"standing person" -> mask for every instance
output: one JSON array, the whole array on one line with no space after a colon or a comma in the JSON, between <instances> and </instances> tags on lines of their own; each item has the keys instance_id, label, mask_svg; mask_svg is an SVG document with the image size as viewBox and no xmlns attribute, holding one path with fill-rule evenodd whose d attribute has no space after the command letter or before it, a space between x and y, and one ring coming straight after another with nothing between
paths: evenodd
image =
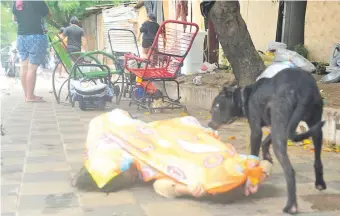
<instances>
[{"instance_id":1,"label":"standing person","mask_svg":"<svg viewBox=\"0 0 340 216\"><path fill-rule=\"evenodd\" d=\"M79 26L79 21L77 17L73 16L70 21L70 23L71 25L65 28L63 32L63 35L66 39L67 37L67 50L70 52L76 52L85 51L86 43L85 35L84 30L80 27Z\"/></svg>"},{"instance_id":2,"label":"standing person","mask_svg":"<svg viewBox=\"0 0 340 216\"><path fill-rule=\"evenodd\" d=\"M34 92L36 81L36 75L37 69L39 65L44 63L45 58L48 46L48 41L46 36L44 33L41 21L43 17L50 15L48 7L44 1L28 1L18 0L14 2L12 10L13 16L14 21L17 21L18 25L17 38L17 47L21 61L20 74L21 81L25 96L25 102L43 102L42 97L36 96Z\"/></svg>"},{"instance_id":3,"label":"standing person","mask_svg":"<svg viewBox=\"0 0 340 216\"><path fill-rule=\"evenodd\" d=\"M55 63L58 64L58 70L59 78L64 78L63 75L64 69L63 71L63 66L59 57L55 54ZM63 34L65 30L64 26L63 28L62 26L59 30L58 35L58 37L63 40L62 41L62 44L65 49L66 49L67 42L67 38L66 37L65 39L63 35ZM64 39L62 39L62 38L64 38Z\"/></svg>"},{"instance_id":4,"label":"standing person","mask_svg":"<svg viewBox=\"0 0 340 216\"><path fill-rule=\"evenodd\" d=\"M142 34L143 34L142 38L142 42L143 54L146 56L148 54L149 50L152 45L158 30L160 26L159 25L156 21L156 19L155 15L151 14L148 15L148 20L143 23L140 29L139 35L138 36L138 40L140 40L141 33Z\"/></svg>"}]
</instances>

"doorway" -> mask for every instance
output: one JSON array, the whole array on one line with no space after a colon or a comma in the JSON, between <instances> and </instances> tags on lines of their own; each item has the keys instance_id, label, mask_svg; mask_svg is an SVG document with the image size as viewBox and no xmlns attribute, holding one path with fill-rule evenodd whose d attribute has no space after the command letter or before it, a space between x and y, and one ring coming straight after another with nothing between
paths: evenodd
<instances>
[{"instance_id":1,"label":"doorway","mask_svg":"<svg viewBox=\"0 0 340 216\"><path fill-rule=\"evenodd\" d=\"M279 3L278 16L277 27L276 36L276 40L274 41L278 42L281 42L282 40L282 30L283 26L284 10L284 1L282 1L280 0Z\"/></svg>"}]
</instances>

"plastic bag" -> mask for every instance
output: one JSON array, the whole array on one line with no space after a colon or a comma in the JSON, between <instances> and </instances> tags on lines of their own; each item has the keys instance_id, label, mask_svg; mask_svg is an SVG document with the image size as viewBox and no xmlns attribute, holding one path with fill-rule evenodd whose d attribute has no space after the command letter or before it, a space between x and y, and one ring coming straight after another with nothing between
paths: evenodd
<instances>
[{"instance_id":1,"label":"plastic bag","mask_svg":"<svg viewBox=\"0 0 340 216\"><path fill-rule=\"evenodd\" d=\"M278 48L275 52L275 56L274 61L277 62L289 61L293 63L296 66L306 71L311 72L315 71L315 66L309 61L302 56L295 52L290 50Z\"/></svg>"},{"instance_id":2,"label":"plastic bag","mask_svg":"<svg viewBox=\"0 0 340 216\"><path fill-rule=\"evenodd\" d=\"M274 63L268 66L261 74L256 80L257 81L263 78L271 78L275 76L278 73L283 70L287 68L294 68L294 66L291 62L287 61L283 62L280 62Z\"/></svg>"},{"instance_id":3,"label":"plastic bag","mask_svg":"<svg viewBox=\"0 0 340 216\"><path fill-rule=\"evenodd\" d=\"M287 45L284 43L272 41L270 42L269 42L268 46L268 50L272 50L283 49L287 49Z\"/></svg>"},{"instance_id":4,"label":"plastic bag","mask_svg":"<svg viewBox=\"0 0 340 216\"><path fill-rule=\"evenodd\" d=\"M122 110L116 109L109 113L102 114L91 121L87 141L87 156L85 162L86 167L99 187L102 187L113 178L128 169L132 164L136 165L144 181L154 180L160 178L168 178L187 185L196 185L198 182L202 184L207 192L213 194L228 191L243 184L248 178L256 185L263 173L263 169L259 167L259 158L253 156L241 155L237 154L234 147L230 144L225 144L220 141L215 131L204 128L199 123L194 117L189 116L147 123L131 118L128 113Z\"/></svg>"}]
</instances>

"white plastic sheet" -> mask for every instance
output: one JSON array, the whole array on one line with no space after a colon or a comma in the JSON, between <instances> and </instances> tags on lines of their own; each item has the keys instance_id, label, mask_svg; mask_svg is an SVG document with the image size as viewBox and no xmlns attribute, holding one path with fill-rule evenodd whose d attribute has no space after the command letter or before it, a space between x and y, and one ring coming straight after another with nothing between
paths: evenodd
<instances>
[{"instance_id":1,"label":"white plastic sheet","mask_svg":"<svg viewBox=\"0 0 340 216\"><path fill-rule=\"evenodd\" d=\"M295 52L290 50L280 48L275 51L275 55L274 62L280 62L289 61L293 63L296 66L306 71L311 72L315 71L316 68L315 67L310 61L306 59L302 56Z\"/></svg>"}]
</instances>

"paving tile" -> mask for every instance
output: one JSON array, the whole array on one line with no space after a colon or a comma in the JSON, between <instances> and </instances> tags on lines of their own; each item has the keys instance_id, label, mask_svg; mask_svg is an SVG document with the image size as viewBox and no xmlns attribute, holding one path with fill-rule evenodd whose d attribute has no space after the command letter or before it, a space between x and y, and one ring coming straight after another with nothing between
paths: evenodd
<instances>
[{"instance_id":1,"label":"paving tile","mask_svg":"<svg viewBox=\"0 0 340 216\"><path fill-rule=\"evenodd\" d=\"M60 134L55 134L51 135L47 134L31 134L30 139L30 143L34 143L34 141L39 140L49 141L51 140L56 141L61 139Z\"/></svg>"},{"instance_id":2,"label":"paving tile","mask_svg":"<svg viewBox=\"0 0 340 216\"><path fill-rule=\"evenodd\" d=\"M121 205L115 205L101 206L97 208L92 208L84 207L84 216L99 216L97 215L106 216L148 216L139 205L135 204L134 205L128 204L123 204Z\"/></svg>"},{"instance_id":3,"label":"paving tile","mask_svg":"<svg viewBox=\"0 0 340 216\"><path fill-rule=\"evenodd\" d=\"M26 144L28 143L27 138L16 138L6 135L1 138L1 143L5 145L19 145Z\"/></svg>"},{"instance_id":4,"label":"paving tile","mask_svg":"<svg viewBox=\"0 0 340 216\"><path fill-rule=\"evenodd\" d=\"M21 172L16 172L14 173L2 173L1 176L1 185L16 184L20 184L21 182L23 173Z\"/></svg>"},{"instance_id":5,"label":"paving tile","mask_svg":"<svg viewBox=\"0 0 340 216\"><path fill-rule=\"evenodd\" d=\"M42 136L55 137L60 137L60 132L57 130L44 131L40 130L31 130L31 138L34 138Z\"/></svg>"},{"instance_id":6,"label":"paving tile","mask_svg":"<svg viewBox=\"0 0 340 216\"><path fill-rule=\"evenodd\" d=\"M12 165L5 165L1 166L1 174L8 174L18 172L23 172L23 164L16 164Z\"/></svg>"},{"instance_id":7,"label":"paving tile","mask_svg":"<svg viewBox=\"0 0 340 216\"><path fill-rule=\"evenodd\" d=\"M27 157L50 157L48 156L57 157L64 157L65 153L63 148L61 147L57 147L53 148L49 147L42 147L40 148L34 149L30 149L27 154Z\"/></svg>"},{"instance_id":8,"label":"paving tile","mask_svg":"<svg viewBox=\"0 0 340 216\"><path fill-rule=\"evenodd\" d=\"M74 137L76 135L82 135L81 139L84 135L86 138L87 132L84 127L82 128L76 128L67 130L65 129L61 129L60 133L61 133L63 137L67 139L70 138Z\"/></svg>"},{"instance_id":9,"label":"paving tile","mask_svg":"<svg viewBox=\"0 0 340 216\"><path fill-rule=\"evenodd\" d=\"M122 191L113 192L108 194L100 192L79 192L79 198L80 202L82 205L90 208L95 207L126 204L135 204L136 200L131 192L126 190L122 190Z\"/></svg>"},{"instance_id":10,"label":"paving tile","mask_svg":"<svg viewBox=\"0 0 340 216\"><path fill-rule=\"evenodd\" d=\"M73 136L71 135L62 135L64 143L79 143L77 144L82 143L85 145L86 140L87 136L87 134L78 134Z\"/></svg>"},{"instance_id":11,"label":"paving tile","mask_svg":"<svg viewBox=\"0 0 340 216\"><path fill-rule=\"evenodd\" d=\"M17 216L45 216L49 215L56 216L84 216L84 215L83 211L79 208L69 208L65 209L55 208L45 208L41 210L23 210L19 211Z\"/></svg>"},{"instance_id":12,"label":"paving tile","mask_svg":"<svg viewBox=\"0 0 340 216\"><path fill-rule=\"evenodd\" d=\"M148 184L147 184L143 182L138 182L140 183L135 183L135 184L128 188L128 190L132 192L137 202L141 204L146 204L152 202L154 203L159 202L167 202L168 200L168 199L161 196L156 193L155 192L152 186L152 183Z\"/></svg>"},{"instance_id":13,"label":"paving tile","mask_svg":"<svg viewBox=\"0 0 340 216\"><path fill-rule=\"evenodd\" d=\"M61 154L59 155L42 156L38 157L27 157L26 163L28 164L43 163L50 162L48 163L62 162L66 161L66 159L65 155Z\"/></svg>"},{"instance_id":14,"label":"paving tile","mask_svg":"<svg viewBox=\"0 0 340 216\"><path fill-rule=\"evenodd\" d=\"M334 175L334 171L324 171L324 178L327 184L328 181L340 181L340 175ZM302 171L298 173L299 175L304 176L313 180L314 182L315 178L315 174L314 171L306 172L307 171L303 172Z\"/></svg>"},{"instance_id":15,"label":"paving tile","mask_svg":"<svg viewBox=\"0 0 340 216\"><path fill-rule=\"evenodd\" d=\"M317 212L299 213L299 216L336 216L340 215L340 211L328 211L326 212Z\"/></svg>"},{"instance_id":16,"label":"paving tile","mask_svg":"<svg viewBox=\"0 0 340 216\"><path fill-rule=\"evenodd\" d=\"M27 149L28 145L28 144L15 145L1 144L1 152L12 151L25 151Z\"/></svg>"},{"instance_id":17,"label":"paving tile","mask_svg":"<svg viewBox=\"0 0 340 216\"><path fill-rule=\"evenodd\" d=\"M31 127L32 130L51 131L60 129L58 127L58 126L57 122L53 122L55 123L41 125L39 124L33 124Z\"/></svg>"},{"instance_id":18,"label":"paving tile","mask_svg":"<svg viewBox=\"0 0 340 216\"><path fill-rule=\"evenodd\" d=\"M25 161L25 158L1 158L1 165L3 166L18 165L23 165Z\"/></svg>"},{"instance_id":19,"label":"paving tile","mask_svg":"<svg viewBox=\"0 0 340 216\"><path fill-rule=\"evenodd\" d=\"M63 193L61 194L37 195L24 195L20 197L19 208L19 210L41 210L49 208L60 209L62 209L78 207L79 205L77 198L77 196L73 193Z\"/></svg>"},{"instance_id":20,"label":"paving tile","mask_svg":"<svg viewBox=\"0 0 340 216\"><path fill-rule=\"evenodd\" d=\"M74 174L79 172L81 168L85 167L84 166L84 162L82 161L77 162L69 163L69 164L71 168L71 172Z\"/></svg>"},{"instance_id":21,"label":"paving tile","mask_svg":"<svg viewBox=\"0 0 340 216\"><path fill-rule=\"evenodd\" d=\"M211 214L204 209L200 207L200 204L194 201L182 200L174 200L169 202L161 203L154 203L142 204L141 206L142 208L148 216L157 216L161 215L163 216L184 215L192 215L207 216L211 216Z\"/></svg>"},{"instance_id":22,"label":"paving tile","mask_svg":"<svg viewBox=\"0 0 340 216\"><path fill-rule=\"evenodd\" d=\"M320 211L340 211L340 204L339 206L340 200L340 192L336 194L332 194L326 193L311 195L313 194L300 196L300 201L301 199L312 204L311 208Z\"/></svg>"},{"instance_id":23,"label":"paving tile","mask_svg":"<svg viewBox=\"0 0 340 216\"><path fill-rule=\"evenodd\" d=\"M74 189L69 181L51 181L49 182L35 182L31 183L31 182L28 183L24 182L21 186L20 194L23 195L43 195L54 194L71 193L75 191L75 187Z\"/></svg>"},{"instance_id":24,"label":"paving tile","mask_svg":"<svg viewBox=\"0 0 340 216\"><path fill-rule=\"evenodd\" d=\"M19 195L20 185L21 184L10 184L6 185L1 185L1 197L13 196L17 196Z\"/></svg>"},{"instance_id":25,"label":"paving tile","mask_svg":"<svg viewBox=\"0 0 340 216\"><path fill-rule=\"evenodd\" d=\"M243 210L251 210L255 212L261 211L262 210L266 210L268 211L267 215L274 214L282 214L282 210L284 207L286 203L287 199L286 197L278 197L274 199L272 198L265 198L257 200L254 200L255 205L246 208ZM316 211L311 208L312 204L303 200L299 198L298 197L297 203L298 201L298 208L299 212L306 212L304 213Z\"/></svg>"},{"instance_id":26,"label":"paving tile","mask_svg":"<svg viewBox=\"0 0 340 216\"><path fill-rule=\"evenodd\" d=\"M67 149L66 152L68 155L83 155L84 157L85 153L85 148L83 147L84 148L76 149Z\"/></svg>"},{"instance_id":27,"label":"paving tile","mask_svg":"<svg viewBox=\"0 0 340 216\"><path fill-rule=\"evenodd\" d=\"M30 126L24 126L26 125L22 126L17 126L5 125L4 130L5 128L6 134L6 136L16 136L16 138L22 136L20 137L26 138L30 131Z\"/></svg>"},{"instance_id":28,"label":"paving tile","mask_svg":"<svg viewBox=\"0 0 340 216\"><path fill-rule=\"evenodd\" d=\"M2 215L0 216L16 216L16 213L14 212L5 212L0 214Z\"/></svg>"},{"instance_id":29,"label":"paving tile","mask_svg":"<svg viewBox=\"0 0 340 216\"><path fill-rule=\"evenodd\" d=\"M44 172L28 173L26 173L24 174L23 181L26 182L38 182L55 181L69 181L71 180L71 176L69 172L67 171L48 171Z\"/></svg>"},{"instance_id":30,"label":"paving tile","mask_svg":"<svg viewBox=\"0 0 340 216\"><path fill-rule=\"evenodd\" d=\"M70 142L68 143L64 143L64 148L67 150L65 151L70 150L77 149L81 149L83 148L85 152L85 142Z\"/></svg>"},{"instance_id":31,"label":"paving tile","mask_svg":"<svg viewBox=\"0 0 340 216\"><path fill-rule=\"evenodd\" d=\"M45 163L27 164L25 166L25 173L33 173L46 172L65 171L70 171L71 168L70 165L65 162L45 162Z\"/></svg>"},{"instance_id":32,"label":"paving tile","mask_svg":"<svg viewBox=\"0 0 340 216\"><path fill-rule=\"evenodd\" d=\"M16 212L17 208L18 196L14 195L15 196L2 196L1 199L1 212Z\"/></svg>"},{"instance_id":33,"label":"paving tile","mask_svg":"<svg viewBox=\"0 0 340 216\"><path fill-rule=\"evenodd\" d=\"M27 120L25 121L7 121L5 127L6 128L30 128L31 124L31 120Z\"/></svg>"},{"instance_id":34,"label":"paving tile","mask_svg":"<svg viewBox=\"0 0 340 216\"><path fill-rule=\"evenodd\" d=\"M24 158L26 155L26 151L2 151L1 153L1 157L4 158Z\"/></svg>"},{"instance_id":35,"label":"paving tile","mask_svg":"<svg viewBox=\"0 0 340 216\"><path fill-rule=\"evenodd\" d=\"M266 184L274 184L272 185L281 184L285 184L286 180L285 182L284 174L282 173L272 173L266 181ZM307 177L300 175L297 172L296 177L296 182L299 183L312 183L315 181Z\"/></svg>"},{"instance_id":36,"label":"paving tile","mask_svg":"<svg viewBox=\"0 0 340 216\"><path fill-rule=\"evenodd\" d=\"M327 186L328 187L329 187L333 189L335 189L339 191L340 191L340 181L328 181L326 182Z\"/></svg>"},{"instance_id":37,"label":"paving tile","mask_svg":"<svg viewBox=\"0 0 340 216\"><path fill-rule=\"evenodd\" d=\"M85 154L83 153L81 154L68 154L67 157L67 162L72 163L83 162L85 157Z\"/></svg>"}]
</instances>

